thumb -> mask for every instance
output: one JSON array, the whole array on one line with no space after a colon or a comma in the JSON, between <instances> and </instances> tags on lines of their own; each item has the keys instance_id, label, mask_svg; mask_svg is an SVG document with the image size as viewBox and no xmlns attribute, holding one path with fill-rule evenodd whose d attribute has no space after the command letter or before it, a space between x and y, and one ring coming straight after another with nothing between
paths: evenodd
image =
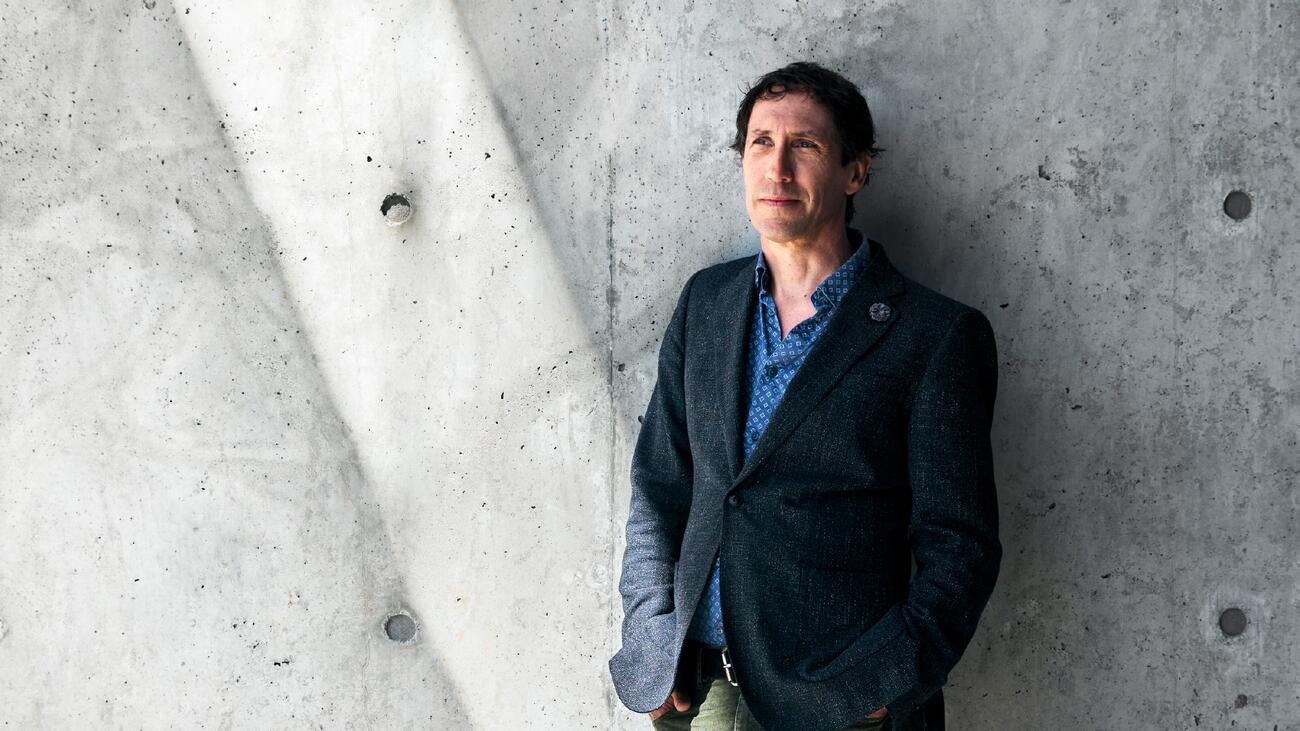
<instances>
[{"instance_id":1,"label":"thumb","mask_svg":"<svg viewBox=\"0 0 1300 731\"><path fill-rule=\"evenodd\" d=\"M691 702L689 697L683 692L678 690L673 690L670 695L670 700L677 711L683 712L689 710Z\"/></svg>"}]
</instances>

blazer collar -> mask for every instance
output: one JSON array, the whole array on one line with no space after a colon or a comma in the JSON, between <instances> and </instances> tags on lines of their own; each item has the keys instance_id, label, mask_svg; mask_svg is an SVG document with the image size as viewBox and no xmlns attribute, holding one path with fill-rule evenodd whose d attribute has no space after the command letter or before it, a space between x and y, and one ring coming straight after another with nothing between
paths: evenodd
<instances>
[{"instance_id":1,"label":"blazer collar","mask_svg":"<svg viewBox=\"0 0 1300 731\"><path fill-rule=\"evenodd\" d=\"M899 307L892 299L904 291L904 279L889 261L882 244L867 238L862 245L871 247L869 263L839 304L790 384L762 436L747 460L742 463L744 415L741 411L747 353L748 330L757 297L754 276L756 257L721 287L715 311L717 332L722 334L711 365L718 378L720 407L723 419L725 448L734 486L749 476L811 411L846 371L866 353L900 316ZM889 314L878 321L886 309L878 307L873 318L872 305L885 304Z\"/></svg>"}]
</instances>

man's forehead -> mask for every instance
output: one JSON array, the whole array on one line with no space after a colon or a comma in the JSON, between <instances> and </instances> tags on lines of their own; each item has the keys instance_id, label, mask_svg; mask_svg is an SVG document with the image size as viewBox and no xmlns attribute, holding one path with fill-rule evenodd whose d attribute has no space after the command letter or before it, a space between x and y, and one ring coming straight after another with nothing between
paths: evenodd
<instances>
[{"instance_id":1,"label":"man's forehead","mask_svg":"<svg viewBox=\"0 0 1300 731\"><path fill-rule=\"evenodd\" d=\"M830 132L830 116L823 106L809 95L804 93L788 92L777 98L761 97L753 106L749 119L748 130L750 134L770 133L779 129L787 134L799 136L824 136Z\"/></svg>"}]
</instances>

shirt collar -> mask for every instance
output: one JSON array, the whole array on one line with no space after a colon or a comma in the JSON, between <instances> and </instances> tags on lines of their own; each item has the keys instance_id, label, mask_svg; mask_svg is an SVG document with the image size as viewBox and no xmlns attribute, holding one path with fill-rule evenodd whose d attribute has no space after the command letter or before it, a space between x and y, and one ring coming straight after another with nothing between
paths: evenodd
<instances>
[{"instance_id":1,"label":"shirt collar","mask_svg":"<svg viewBox=\"0 0 1300 731\"><path fill-rule=\"evenodd\" d=\"M846 231L853 254L829 276L818 285L812 296L814 304L818 310L828 306L833 307L838 305L870 261L870 245L860 231L851 226L847 226ZM766 264L760 247L755 266L755 284L760 297L771 297L767 286L769 281Z\"/></svg>"}]
</instances>

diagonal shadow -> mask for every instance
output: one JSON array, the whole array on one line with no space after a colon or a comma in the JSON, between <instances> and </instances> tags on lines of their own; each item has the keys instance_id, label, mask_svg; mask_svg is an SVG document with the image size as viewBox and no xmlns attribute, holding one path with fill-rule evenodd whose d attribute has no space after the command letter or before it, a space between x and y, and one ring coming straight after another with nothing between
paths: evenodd
<instances>
[{"instance_id":1,"label":"diagonal shadow","mask_svg":"<svg viewBox=\"0 0 1300 731\"><path fill-rule=\"evenodd\" d=\"M117 720L129 726L204 706L229 724L267 725L291 716L347 725L463 725L468 714L427 630L412 644L393 643L383 633L388 615L407 609L409 599L370 478L323 377L288 288L270 223L254 205L201 75L168 4L120 2L108 10L92 5L30 19L36 54L50 62L59 87L75 89L78 103L46 102L69 121L34 131L30 142L48 152L51 170L72 170L66 216L27 216L15 234L60 275L57 285L34 280L27 316L35 328L50 315L77 326L66 339L34 348L49 365L18 372L51 407L24 414L35 454L57 454L55 470L97 466L74 482L91 506L80 517L90 524L138 523L131 533L106 529L108 566L65 546L62 565L107 586L125 576L156 573L159 588L143 606L122 592L100 591L97 616L60 628L61 639L91 642L99 621L111 623L94 656L121 652L115 678L178 699L171 710L121 697L114 705ZM67 691L37 672L20 694L32 708L59 706ZM70 650L63 659L70 667L95 660ZM157 667L180 659L184 671L159 675ZM82 420L106 426L93 431L75 427ZM50 197L69 180L49 180Z\"/></svg>"}]
</instances>

